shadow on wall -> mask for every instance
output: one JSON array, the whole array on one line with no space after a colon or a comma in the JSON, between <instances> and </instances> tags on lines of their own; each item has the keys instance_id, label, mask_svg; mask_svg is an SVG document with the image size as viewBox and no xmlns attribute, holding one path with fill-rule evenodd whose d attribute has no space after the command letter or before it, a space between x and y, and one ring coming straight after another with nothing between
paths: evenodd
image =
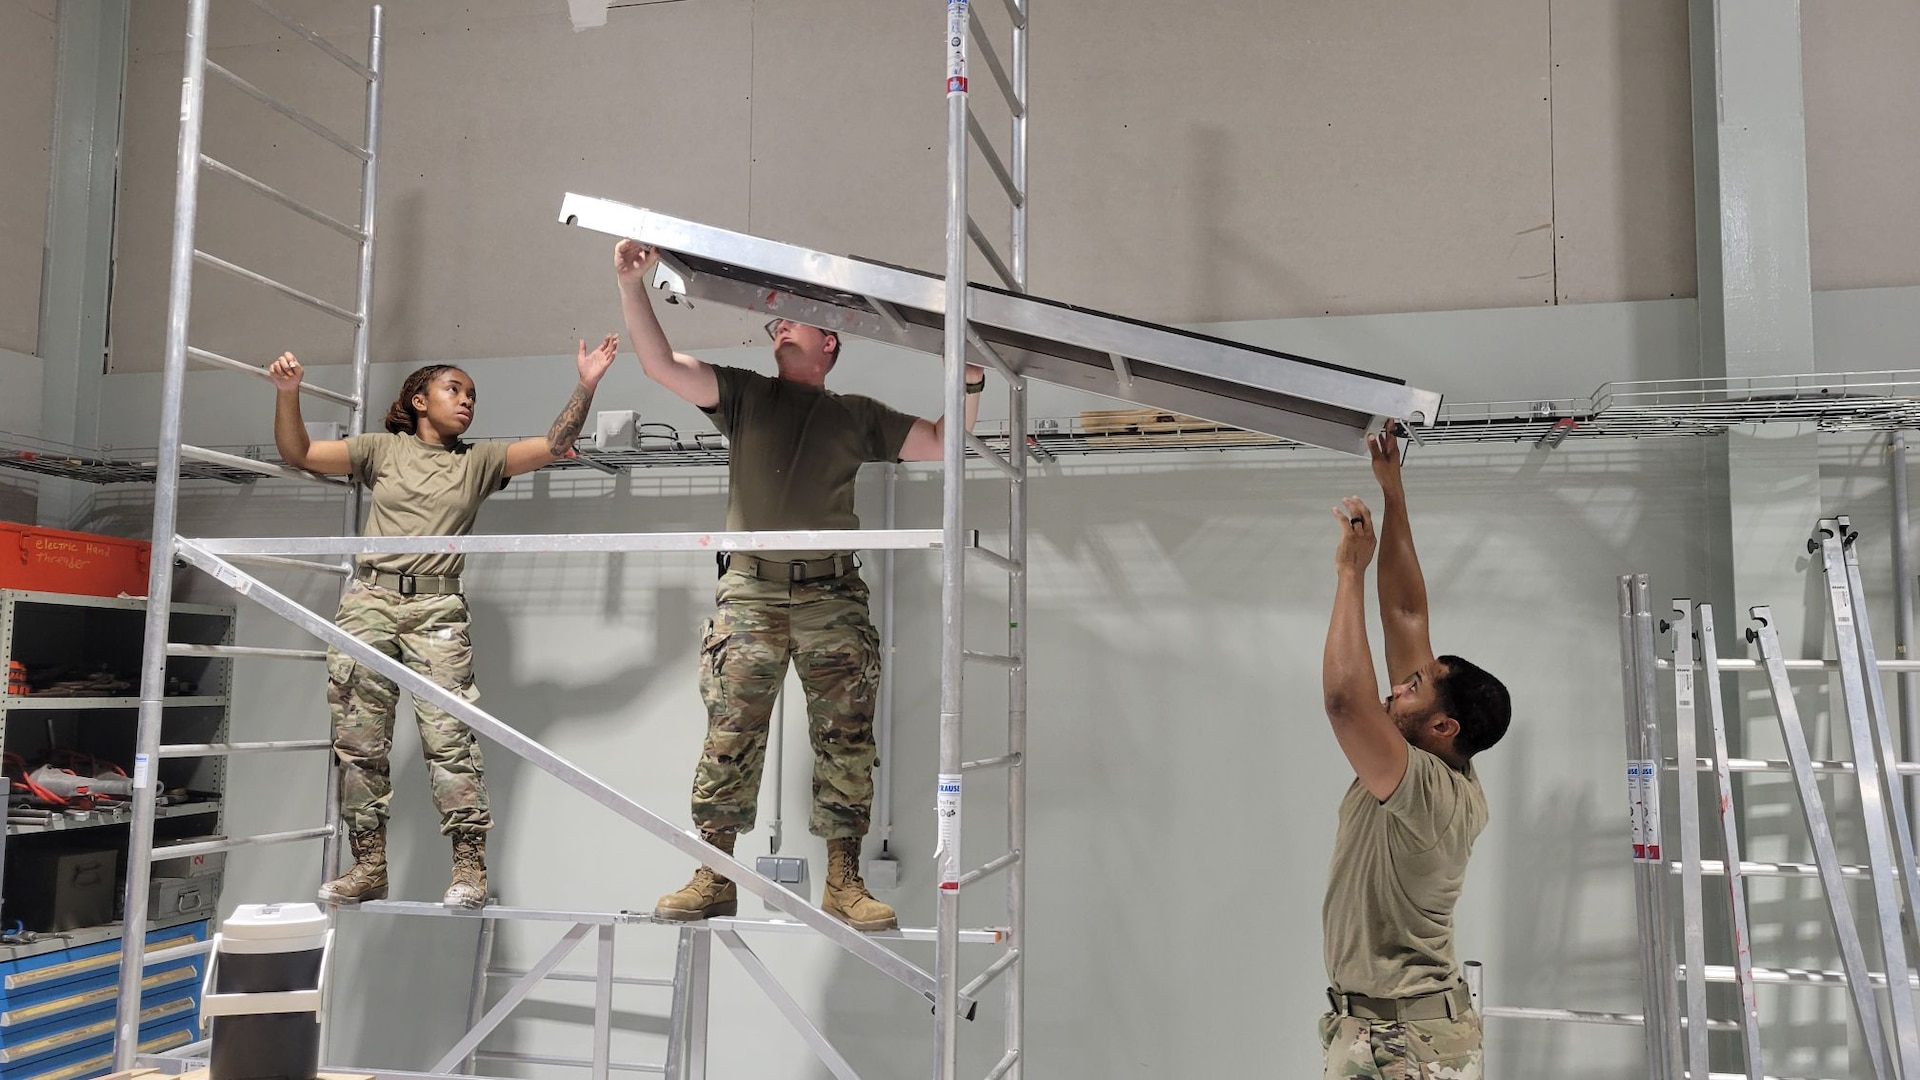
<instances>
[{"instance_id":1,"label":"shadow on wall","mask_svg":"<svg viewBox=\"0 0 1920 1080\"><path fill-rule=\"evenodd\" d=\"M1323 1008L1319 912L1338 799L1351 777L1318 712L1318 664L1331 588L1329 507L1340 494L1371 491L1371 478L1356 464L1279 457L1164 469L1146 461L1049 470L1034 488L1029 843L1028 1061L1037 1075L1305 1075L1319 1059L1312 1021ZM1479 847L1460 914L1460 956L1488 962L1492 998L1503 1003L1632 1009L1639 993L1630 884L1619 813L1620 715L1614 575L1644 568L1668 584L1685 581L1679 541L1696 511L1692 485L1670 481L1693 459L1680 448L1649 446L1484 469L1448 467L1480 452L1432 452L1409 467L1414 517L1434 601L1436 647L1470 654L1509 681L1519 708L1514 733L1481 764L1495 816ZM895 844L905 879L895 902L906 925L931 925L931 766L936 754L938 587L932 572L902 571ZM860 1069L896 1070L929 1054L932 1028L923 1003L854 959L836 956L818 1022ZM1500 1033L1505 1053L1493 1077L1537 1076L1544 1063L1565 1069L1567 1040L1534 1028ZM1004 850L996 796L969 774L964 865L977 866ZM964 1072L985 1071L999 1059L1002 992L992 987L962 1037ZM997 754L999 721L982 703L993 680L972 675L966 757ZM991 878L964 900L963 926L998 920L1000 885ZM975 631L990 631L998 586L983 573L968 579ZM1578 1076L1630 1077L1634 1058L1623 1040ZM903 489L903 518L930 512L938 493L932 477ZM984 946L964 957L963 982L995 955ZM993 498L998 484L969 484L969 499Z\"/></svg>"}]
</instances>

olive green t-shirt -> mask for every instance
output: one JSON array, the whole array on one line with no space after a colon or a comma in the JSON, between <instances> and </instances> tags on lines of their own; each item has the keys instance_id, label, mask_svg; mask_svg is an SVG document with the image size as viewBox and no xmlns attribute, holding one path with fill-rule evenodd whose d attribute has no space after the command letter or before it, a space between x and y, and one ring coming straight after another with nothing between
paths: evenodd
<instances>
[{"instance_id":1,"label":"olive green t-shirt","mask_svg":"<svg viewBox=\"0 0 1920 1080\"><path fill-rule=\"evenodd\" d=\"M728 531L852 530L860 527L854 508L855 479L862 463L896 460L916 419L865 396L839 394L733 367L715 367L720 402L710 413L729 442L729 478ZM774 560L813 560L841 553L828 551L754 552L757 557Z\"/></svg>"},{"instance_id":2,"label":"olive green t-shirt","mask_svg":"<svg viewBox=\"0 0 1920 1080\"><path fill-rule=\"evenodd\" d=\"M465 535L471 531L482 501L505 485L506 446L501 443L456 443L452 448L430 444L414 435L383 432L358 435L346 440L352 477L370 488L371 496L363 536L410 536ZM465 555L454 553L407 554L391 553L356 557L359 566L387 573L456 577L463 571Z\"/></svg>"},{"instance_id":3,"label":"olive green t-shirt","mask_svg":"<svg viewBox=\"0 0 1920 1080\"><path fill-rule=\"evenodd\" d=\"M1472 845L1488 820L1488 806L1477 775L1456 770L1434 755L1410 745L1407 772L1393 795L1382 803L1357 779L1343 799L1323 914L1324 951L1330 986L1338 992L1385 998L1412 997L1446 990L1457 982L1453 910L1462 889Z\"/></svg>"}]
</instances>

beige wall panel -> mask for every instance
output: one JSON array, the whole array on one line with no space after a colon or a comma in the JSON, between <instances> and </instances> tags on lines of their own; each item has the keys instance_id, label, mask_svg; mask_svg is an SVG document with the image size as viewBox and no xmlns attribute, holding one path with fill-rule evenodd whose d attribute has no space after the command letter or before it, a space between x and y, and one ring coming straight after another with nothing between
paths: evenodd
<instances>
[{"instance_id":1,"label":"beige wall panel","mask_svg":"<svg viewBox=\"0 0 1920 1080\"><path fill-rule=\"evenodd\" d=\"M1915 201L1913 179L1920 165L1920 5L1908 0L1852 0L1846 3L1807 3L1802 6L1807 127L1809 218L1813 287L1831 290L1920 284L1920 204Z\"/></svg>"},{"instance_id":2,"label":"beige wall panel","mask_svg":"<svg viewBox=\"0 0 1920 1080\"><path fill-rule=\"evenodd\" d=\"M1541 0L1413 6L1382 1L1282 5L1245 0L1181 6L1090 0L1035 8L1032 283L1041 294L1173 322L1687 296L1694 280L1684 11L1648 0L1548 5ZM375 358L548 355L564 340L613 328L604 239L553 224L559 195L569 187L798 243L932 269L941 264L944 118L937 23L925 10L884 0L691 0L615 9L608 28L576 35L557 1L393 5ZM1920 226L1898 187L1916 151L1901 122L1920 102L1914 50L1920 14L1893 0L1875 0L1874 18L1810 6L1806 18L1815 283L1823 288L1914 281ZM158 362L172 185L182 2L136 4L116 317L116 367L138 370ZM210 178L205 243L340 301L351 295L351 245ZM354 211L352 162L288 123L216 87L207 142L216 152L344 215ZM243 4L215 32L215 57L352 132L359 124L354 80ZM253 357L290 344L325 360L345 357L347 335L321 316L205 274L196 336ZM707 306L667 316L676 344L698 349L752 338L748 319ZM337 0L292 0L291 10L355 50L364 44L365 5ZM976 159L973 199L997 242L1005 226L997 186ZM997 93L977 63L975 104L997 139L1006 129ZM1004 41L1004 12L990 2L979 9Z\"/></svg>"},{"instance_id":3,"label":"beige wall panel","mask_svg":"<svg viewBox=\"0 0 1920 1080\"><path fill-rule=\"evenodd\" d=\"M941 28L938 8L889 0L760 0L755 6L751 225L756 234L937 272L944 266L946 116Z\"/></svg>"},{"instance_id":4,"label":"beige wall panel","mask_svg":"<svg viewBox=\"0 0 1920 1080\"><path fill-rule=\"evenodd\" d=\"M458 357L552 354L574 338L618 329L607 238L558 226L559 199L567 189L600 194L723 225L745 226L747 97L715 89L748 85L748 4L743 0L707 0L621 10L605 30L575 35L561 10L411 27L401 18L389 27L373 356L406 363ZM143 370L159 363L171 218L179 55L180 5L136 14L127 153L114 364L117 370ZM353 244L214 177L202 188L202 246L347 306L353 289ZM242 169L345 217L357 212L354 159L222 86L209 96L208 147ZM255 360L281 347L305 348L321 363L347 359L350 333L328 317L204 270L197 275L194 342ZM339 66L282 31L279 37L215 50L213 59L304 106L343 134L359 131L357 89ZM675 333L699 340L745 340L744 323L734 312L706 307L675 319ZM366 31L339 28L330 35L351 52L364 50Z\"/></svg>"},{"instance_id":5,"label":"beige wall panel","mask_svg":"<svg viewBox=\"0 0 1920 1080\"><path fill-rule=\"evenodd\" d=\"M1152 318L1190 320L1527 305L1552 301L1546 6L1536 0L1416 5L1394 3L1280 4L1251 0L1195 5L1159 5L1094 0L1037 9L1035 63L1033 282L1039 292Z\"/></svg>"},{"instance_id":6,"label":"beige wall panel","mask_svg":"<svg viewBox=\"0 0 1920 1080\"><path fill-rule=\"evenodd\" d=\"M0 347L30 354L36 349L51 158L51 143L56 59L55 6L52 0L0 0L0 146L6 149L0 157Z\"/></svg>"},{"instance_id":7,"label":"beige wall panel","mask_svg":"<svg viewBox=\"0 0 1920 1080\"><path fill-rule=\"evenodd\" d=\"M1553 125L1558 294L1561 302L1580 303L1693 296L1696 291L1687 6L1648 0L1595 0L1553 5Z\"/></svg>"}]
</instances>

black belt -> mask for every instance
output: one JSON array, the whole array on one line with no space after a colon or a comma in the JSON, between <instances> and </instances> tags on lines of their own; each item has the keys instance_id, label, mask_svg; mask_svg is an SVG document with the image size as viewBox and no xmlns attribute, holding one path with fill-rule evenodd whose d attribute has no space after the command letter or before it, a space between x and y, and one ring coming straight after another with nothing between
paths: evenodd
<instances>
[{"instance_id":1,"label":"black belt","mask_svg":"<svg viewBox=\"0 0 1920 1080\"><path fill-rule=\"evenodd\" d=\"M372 570L362 570L356 575L359 579L385 589L395 591L404 596L412 596L418 594L445 595L457 595L461 593L460 577L454 576L446 577L391 573Z\"/></svg>"},{"instance_id":2,"label":"black belt","mask_svg":"<svg viewBox=\"0 0 1920 1080\"><path fill-rule=\"evenodd\" d=\"M837 555L815 560L773 561L739 553L719 553L716 558L721 575L736 570L763 580L787 582L796 584L837 578L854 572L861 564L853 554Z\"/></svg>"},{"instance_id":3,"label":"black belt","mask_svg":"<svg viewBox=\"0 0 1920 1080\"><path fill-rule=\"evenodd\" d=\"M1385 999L1356 994L1342 994L1329 989L1327 995L1334 1014L1387 1022L1456 1019L1472 1009L1471 994L1464 985L1457 985L1446 990L1407 998Z\"/></svg>"}]
</instances>

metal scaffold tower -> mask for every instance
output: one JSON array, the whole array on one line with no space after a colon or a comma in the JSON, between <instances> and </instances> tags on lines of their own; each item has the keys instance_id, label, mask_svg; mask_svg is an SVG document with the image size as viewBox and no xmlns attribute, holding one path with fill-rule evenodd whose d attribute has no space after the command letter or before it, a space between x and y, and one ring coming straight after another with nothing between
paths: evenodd
<instances>
[{"instance_id":1,"label":"metal scaffold tower","mask_svg":"<svg viewBox=\"0 0 1920 1080\"><path fill-rule=\"evenodd\" d=\"M211 266L343 319L354 331L353 393L302 388L350 409L349 432L360 433L365 403L382 58L380 8L374 8L368 59L354 58L260 0L251 1L368 81L366 132L359 143L341 136L206 58L209 0L190 0L155 505L116 1064L133 1065L142 966L172 957L141 952L151 860L270 843L325 840L321 878L336 869L338 790L328 777L327 821L316 828L154 847L152 764L164 756L329 749L327 739L165 747L158 719L167 657L186 650L165 640L174 562L183 562L471 727L495 747L522 758L779 909L789 921L722 919L678 925L679 954L671 981L614 977L614 927L654 923L652 916L489 906L471 914L407 902L367 902L353 909L371 915L474 918L483 940L468 1031L435 1065L435 1074L468 1067L475 1056L586 1067L599 1080L615 1068L662 1072L673 1080L705 1080L708 968L715 940L736 958L838 1080L857 1076L745 942L745 931L809 932L825 938L933 1003L936 1080L957 1080L959 1030L991 983L1004 983L1004 1044L988 1080L1022 1076L1026 985L1027 601L1029 461L1047 451L1030 430L1027 388L1033 378L1234 425L1286 443L1361 453L1364 435L1394 421L1432 425L1440 396L1379 375L1035 298L1028 294L1028 2L1005 0L1012 36L1006 61L968 0L947 0L945 20L948 127L946 265L941 277L796 247L578 194L565 195L559 220L658 248L657 288L943 356L945 415L965 415L965 365L992 366L1008 383L1009 421L996 442L946 424L941 527L937 529L359 538L356 492L324 480L349 496L342 537L192 539L178 533L177 516L182 476L227 480L254 475L321 482L298 469L181 443L184 373L189 359L263 377L263 369L190 346L187 336L195 266ZM745 552L792 550L941 551L942 639L934 928L862 934L502 721L358 639L236 564L259 561L277 569L350 573L321 559L393 552ZM205 168L357 241L361 256L354 307L338 306L196 247L198 177ZM347 225L202 153L203 96L212 75L364 161L360 222ZM564 1060L484 1052L479 1045L543 979L593 980L596 990L592 1057ZM616 982L673 987L666 1064L613 1063L609 1051L610 997ZM977 867L963 869L961 839L966 776L1006 770L1005 850ZM1005 750L978 760L962 759L965 674L980 667L1007 681ZM963 638L965 572L971 559L1007 576L1006 637L979 649ZM527 971L489 971L485 944L502 919L570 926L544 958ZM993 551L967 519L963 491L970 459L1008 481L1006 548ZM1010 234L1003 254L970 210L969 161L978 154L1010 205ZM975 51L1005 99L1009 149L1003 154L971 106L969 72ZM962 891L995 876L1004 880L1003 902L982 929L962 929ZM195 646L192 656L324 660L317 651ZM997 944L999 953L963 982L961 945ZM597 942L594 974L555 971L590 936ZM897 942L932 943L931 971L900 954ZM1005 287L974 284L968 270L974 249ZM486 1008L487 977L514 977L515 983Z\"/></svg>"},{"instance_id":2,"label":"metal scaffold tower","mask_svg":"<svg viewBox=\"0 0 1920 1080\"><path fill-rule=\"evenodd\" d=\"M265 369L188 344L195 265L207 265L338 318L352 329L352 392L348 394L302 385L303 392L347 408L346 433L358 436L364 428L374 256L383 54L384 9L372 7L366 59L358 59L262 0L253 5L356 74L365 84L364 128L357 143L208 58L210 0L189 0L171 252L161 416L152 533L152 556L144 637L114 1057L115 1069L131 1068L138 1049L142 986L146 966L205 949L205 944L154 954L144 951L151 867L154 858L180 858L258 844L320 839L324 845L323 865L331 867L337 858L337 787L330 755L326 786L327 825L285 833L170 844L156 850L154 839L158 763L162 758L331 749L327 740L170 747L161 744L167 659L171 654L313 660L325 654L230 646L175 645L168 642L177 541L176 524L183 462L318 480L304 473L181 443L185 367L188 360L266 378ZM221 176L345 237L359 248L352 308L342 307L201 249L195 241L202 170ZM284 116L362 162L358 221L349 223L294 198L202 150L209 77ZM342 531L358 531L360 494L353 485L331 484L346 493ZM301 561L295 565L324 572L341 568Z\"/></svg>"}]
</instances>

